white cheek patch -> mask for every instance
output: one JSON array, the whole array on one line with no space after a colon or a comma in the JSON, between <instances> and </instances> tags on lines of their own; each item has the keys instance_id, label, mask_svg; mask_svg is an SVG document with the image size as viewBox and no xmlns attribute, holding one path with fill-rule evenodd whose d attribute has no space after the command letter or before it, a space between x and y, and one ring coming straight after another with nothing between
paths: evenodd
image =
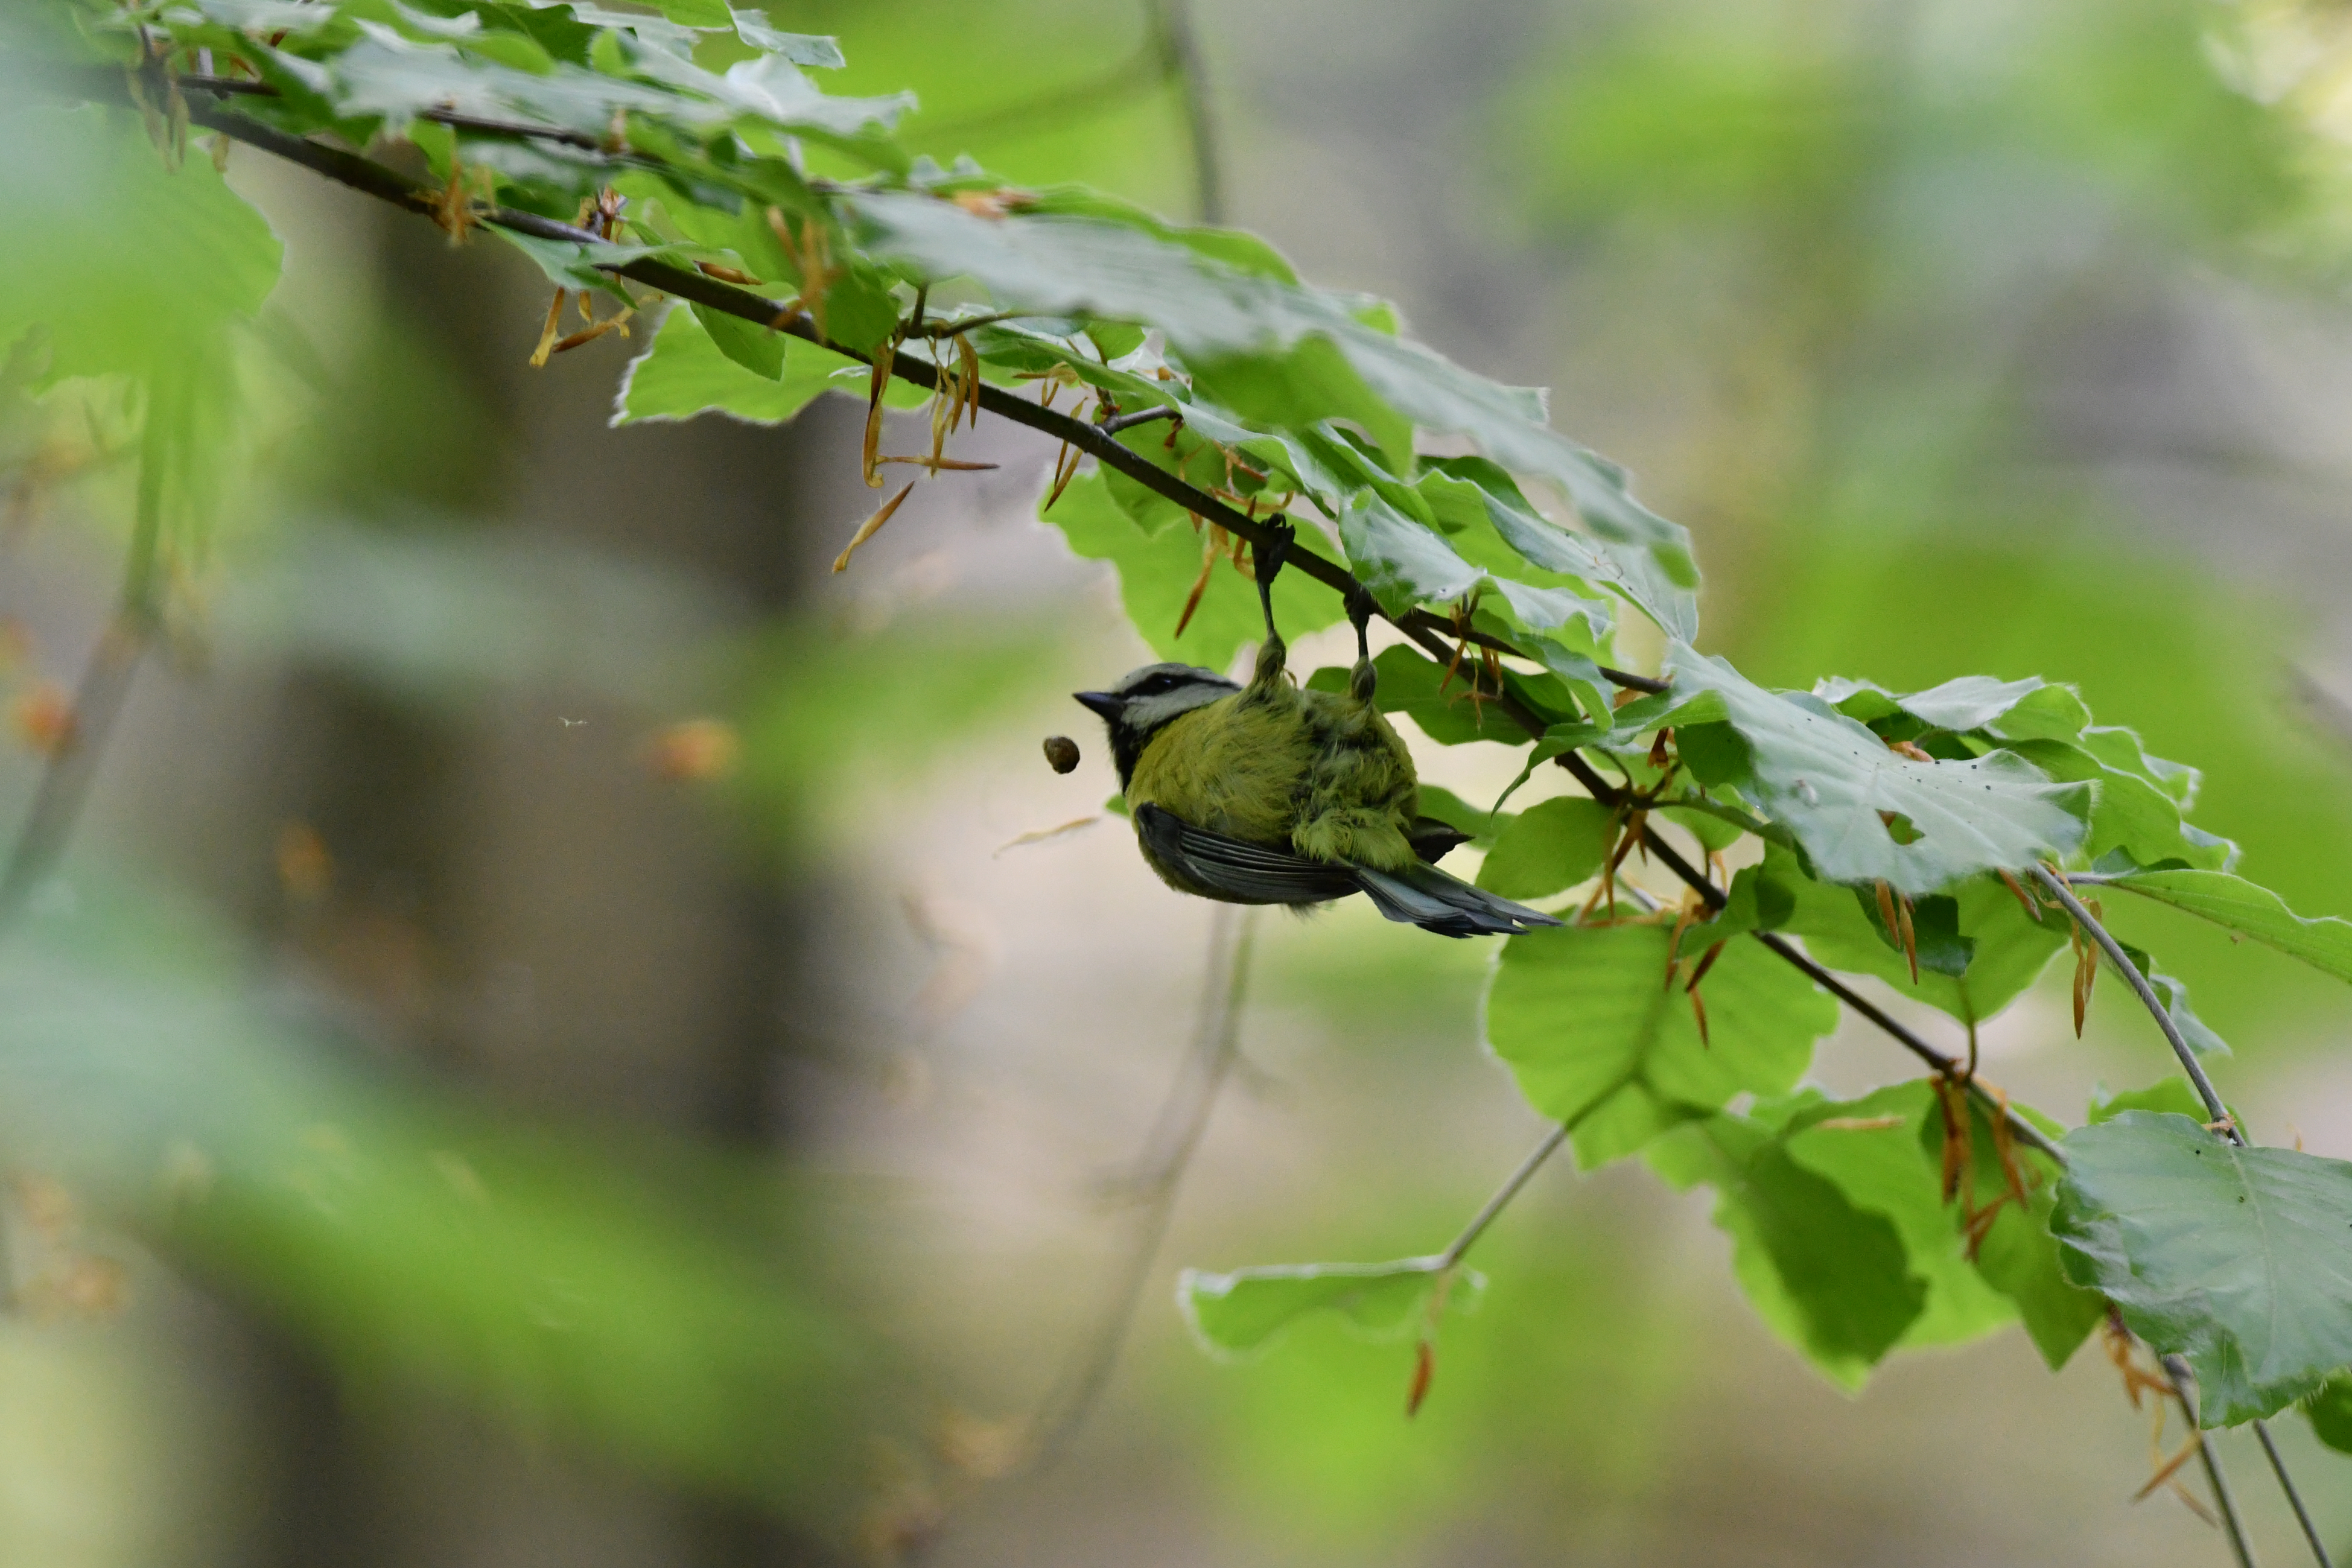
<instances>
[{"instance_id":1,"label":"white cheek patch","mask_svg":"<svg viewBox=\"0 0 2352 1568\"><path fill-rule=\"evenodd\" d=\"M1195 685L1131 701L1123 713L1123 722L1139 733L1147 733L1197 707L1205 706L1231 694L1228 689Z\"/></svg>"}]
</instances>

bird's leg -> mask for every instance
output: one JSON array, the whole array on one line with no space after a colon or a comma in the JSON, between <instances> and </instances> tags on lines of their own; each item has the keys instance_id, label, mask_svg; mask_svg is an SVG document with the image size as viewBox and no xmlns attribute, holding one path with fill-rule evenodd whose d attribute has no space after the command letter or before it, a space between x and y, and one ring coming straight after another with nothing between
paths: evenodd
<instances>
[{"instance_id":1,"label":"bird's leg","mask_svg":"<svg viewBox=\"0 0 2352 1568\"><path fill-rule=\"evenodd\" d=\"M1349 596L1346 612L1357 635L1359 657L1350 675L1349 693L1359 703L1370 704L1375 695L1377 675L1369 653L1368 627L1379 606L1369 591L1359 585Z\"/></svg>"},{"instance_id":2,"label":"bird's leg","mask_svg":"<svg viewBox=\"0 0 2352 1568\"><path fill-rule=\"evenodd\" d=\"M1263 686L1279 682L1286 664L1286 646L1276 628L1271 601L1271 589L1295 538L1295 528L1278 516L1267 521L1276 537L1270 543L1253 543L1253 564L1265 622L1265 636L1258 653L1253 685Z\"/></svg>"}]
</instances>

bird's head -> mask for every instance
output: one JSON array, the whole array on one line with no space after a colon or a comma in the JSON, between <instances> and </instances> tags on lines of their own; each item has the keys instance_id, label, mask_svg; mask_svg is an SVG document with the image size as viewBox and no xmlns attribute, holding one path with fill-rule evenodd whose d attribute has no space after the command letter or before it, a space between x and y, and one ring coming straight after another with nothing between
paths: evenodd
<instances>
[{"instance_id":1,"label":"bird's head","mask_svg":"<svg viewBox=\"0 0 2352 1568\"><path fill-rule=\"evenodd\" d=\"M1123 789L1142 751L1159 730L1181 715L1239 691L1240 685L1204 668L1165 662L1141 667L1128 674L1108 690L1075 693L1075 699L1105 720Z\"/></svg>"}]
</instances>

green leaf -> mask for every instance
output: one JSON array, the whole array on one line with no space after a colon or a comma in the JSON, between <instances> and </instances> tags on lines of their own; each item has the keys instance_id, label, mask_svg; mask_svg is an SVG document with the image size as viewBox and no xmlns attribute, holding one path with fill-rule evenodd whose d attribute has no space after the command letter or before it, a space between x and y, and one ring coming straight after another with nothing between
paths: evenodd
<instances>
[{"instance_id":1,"label":"green leaf","mask_svg":"<svg viewBox=\"0 0 2352 1568\"><path fill-rule=\"evenodd\" d=\"M201 154L168 171L133 114L89 106L66 110L19 100L0 109L0 141L9 152L0 162L0 203L23 242L12 248L7 288L0 293L0 360L30 331L44 333L44 357L26 365L42 386L68 377L139 371L177 361L227 322L255 316L278 278L282 248L260 214L227 187Z\"/></svg>"},{"instance_id":2,"label":"green leaf","mask_svg":"<svg viewBox=\"0 0 2352 1568\"><path fill-rule=\"evenodd\" d=\"M2065 1136L2069 1164L2052 1223L2072 1279L2113 1299L2133 1331L2160 1353L2183 1354L2197 1374L2204 1426L2228 1426L2272 1415L2352 1361L2352 1165L2285 1149L2236 1147L2186 1116L2128 1111Z\"/></svg>"},{"instance_id":3,"label":"green leaf","mask_svg":"<svg viewBox=\"0 0 2352 1568\"><path fill-rule=\"evenodd\" d=\"M2303 1402L2302 1407L2319 1442L2340 1452L2352 1454L2352 1373L2337 1373Z\"/></svg>"},{"instance_id":4,"label":"green leaf","mask_svg":"<svg viewBox=\"0 0 2352 1568\"><path fill-rule=\"evenodd\" d=\"M1561 797L1541 801L1520 813L1498 834L1479 872L1476 884L1507 898L1521 901L1547 896L1587 880L1600 871L1612 844L1620 818L1615 810L1586 797Z\"/></svg>"},{"instance_id":5,"label":"green leaf","mask_svg":"<svg viewBox=\"0 0 2352 1568\"><path fill-rule=\"evenodd\" d=\"M685 26L700 29L725 29L733 26L733 19L724 0L651 0L652 4L672 21Z\"/></svg>"},{"instance_id":6,"label":"green leaf","mask_svg":"<svg viewBox=\"0 0 2352 1568\"><path fill-rule=\"evenodd\" d=\"M734 9L730 14L736 35L747 45L779 55L796 65L818 68L841 68L846 64L834 37L780 31L769 26L761 10Z\"/></svg>"},{"instance_id":7,"label":"green leaf","mask_svg":"<svg viewBox=\"0 0 2352 1568\"><path fill-rule=\"evenodd\" d=\"M1727 664L1675 643L1666 666L1678 695L1717 692L1727 705L1727 718L1753 751L1751 786L1741 786L1765 815L1790 827L1822 878L1849 884L1885 881L1905 894L1933 894L1980 871L2029 866L2049 852L2068 852L2083 841L2089 802L2081 787L2053 785L2034 767L2008 753L1997 751L1974 760L1918 762L1894 752L1864 726L1811 695L1775 694L1749 683ZM1881 812L1906 821L1916 838L1901 843Z\"/></svg>"},{"instance_id":8,"label":"green leaf","mask_svg":"<svg viewBox=\"0 0 2352 1568\"><path fill-rule=\"evenodd\" d=\"M1042 517L1063 531L1073 551L1084 559L1108 560L1118 570L1121 597L1130 621L1159 659L1182 661L1222 672L1239 648L1263 636L1263 623L1254 584L1247 575L1221 560L1213 564L1198 604L1181 638L1175 631L1193 586L1202 579L1203 539L1182 521L1149 533L1128 517L1110 497L1100 468L1080 475ZM1278 577L1272 592L1278 623L1286 637L1296 637L1339 620L1344 611L1339 597L1297 571Z\"/></svg>"},{"instance_id":9,"label":"green leaf","mask_svg":"<svg viewBox=\"0 0 2352 1568\"><path fill-rule=\"evenodd\" d=\"M1815 685L1814 694L1849 716L1872 726L1898 713L1909 716L1922 728L1962 732L1982 729L2001 739L2043 738L2074 739L2090 721L2090 715L2074 690L2032 677L2004 683L1989 676L1964 676L1916 694L1891 695L1873 683L1842 677L1828 677Z\"/></svg>"},{"instance_id":10,"label":"green leaf","mask_svg":"<svg viewBox=\"0 0 2352 1568\"><path fill-rule=\"evenodd\" d=\"M654 246L626 246L544 238L498 225L485 225L487 230L529 256L552 283L562 289L596 289L633 308L640 303L606 268L616 268L650 256L668 256L671 247Z\"/></svg>"},{"instance_id":11,"label":"green leaf","mask_svg":"<svg viewBox=\"0 0 2352 1568\"><path fill-rule=\"evenodd\" d=\"M715 347L728 359L766 381L781 382L785 361L785 340L782 335L772 329L763 329L735 316L709 309L698 304L691 306L691 313Z\"/></svg>"},{"instance_id":12,"label":"green leaf","mask_svg":"<svg viewBox=\"0 0 2352 1568\"><path fill-rule=\"evenodd\" d=\"M1918 901L1914 913L1936 910L1937 928L1923 933L1921 972L1915 984L1906 956L1885 934L1873 897L1807 878L1793 854L1774 845L1753 873L1759 881L1776 885L1789 904L1779 928L1801 938L1809 954L1830 968L1874 975L1903 992L1967 1022L1990 1019L2031 986L2068 942L2063 928L2054 915L2036 923L1999 878L1986 874L1962 883L1943 898ZM1928 956L1938 932L1955 946L1966 944L1967 959L1958 974L1938 971Z\"/></svg>"},{"instance_id":13,"label":"green leaf","mask_svg":"<svg viewBox=\"0 0 2352 1568\"><path fill-rule=\"evenodd\" d=\"M1178 1278L1178 1303L1201 1343L1214 1354L1244 1356L1267 1349L1297 1318L1319 1312L1337 1312L1357 1332L1374 1338L1398 1337L1428 1323L1433 1292L1444 1289L1444 1311L1472 1311L1486 1282L1475 1270L1457 1269L1448 1281L1440 1258L1425 1257L1376 1264L1315 1264L1252 1267L1220 1275L1187 1269Z\"/></svg>"},{"instance_id":14,"label":"green leaf","mask_svg":"<svg viewBox=\"0 0 2352 1568\"><path fill-rule=\"evenodd\" d=\"M1725 946L1701 986L1710 1032L1703 1042L1685 985L1690 971L1667 983L1668 929L1649 925L1572 926L1512 938L1505 944L1486 1002L1486 1035L1494 1051L1510 1066L1527 1100L1546 1117L1573 1124L1579 1161L1589 1167L1633 1152L1675 1123L1717 1110L1738 1093L1780 1094L1791 1088L1811 1060L1813 1040L1835 1030L1839 1015L1835 1001L1759 944L1737 941ZM1687 957L1698 950L1686 937Z\"/></svg>"},{"instance_id":15,"label":"green leaf","mask_svg":"<svg viewBox=\"0 0 2352 1568\"><path fill-rule=\"evenodd\" d=\"M2088 1109L2087 1120L2090 1124L2103 1124L2127 1111L2135 1110L2181 1115L2202 1124L2208 1115L2200 1097L2185 1077L2174 1075L2140 1089L2123 1091L2110 1095L2095 1091Z\"/></svg>"},{"instance_id":16,"label":"green leaf","mask_svg":"<svg viewBox=\"0 0 2352 1568\"><path fill-rule=\"evenodd\" d=\"M1652 1144L1644 1156L1662 1177L1681 1190L1705 1182L1717 1189L1714 1223L1733 1240L1735 1274L1766 1324L1845 1387L1854 1388L1923 1314L1930 1287L1913 1276L1901 1234L1885 1216L1856 1207L1836 1183L1797 1162L1769 1127L1744 1117L1717 1116L1679 1129Z\"/></svg>"},{"instance_id":17,"label":"green leaf","mask_svg":"<svg viewBox=\"0 0 2352 1568\"><path fill-rule=\"evenodd\" d=\"M625 373L612 423L621 424L648 420L684 420L711 410L751 423L775 423L791 418L817 396L830 390L863 399L870 374L867 366L813 345L794 340L782 364L782 378L773 381L754 373L724 354L701 324L699 311L672 307L647 350L632 361ZM780 351L784 339L773 334Z\"/></svg>"},{"instance_id":18,"label":"green leaf","mask_svg":"<svg viewBox=\"0 0 2352 1568\"><path fill-rule=\"evenodd\" d=\"M2352 980L2352 922L2335 916L2306 918L2294 915L2274 893L2234 875L2210 870L2168 870L2090 880L2133 892L2250 936L2340 979Z\"/></svg>"},{"instance_id":19,"label":"green leaf","mask_svg":"<svg viewBox=\"0 0 2352 1568\"><path fill-rule=\"evenodd\" d=\"M2176 862L2201 869L2222 870L2235 855L2234 845L2191 830L2182 820L2180 803L2144 773L2105 764L2085 748L2057 740L2038 739L2017 742L2010 747L2060 782L2091 782L2096 786L2090 833L2080 852L2092 860L2120 848L2137 867Z\"/></svg>"},{"instance_id":20,"label":"green leaf","mask_svg":"<svg viewBox=\"0 0 2352 1568\"><path fill-rule=\"evenodd\" d=\"M1424 430L1472 436L1506 469L1542 476L1560 485L1599 541L1612 586L1679 637L1695 634L1696 574L1685 533L1633 501L1623 472L1547 428L1541 395L1477 377L1424 349L1361 323L1349 301L1229 267L1137 225L1041 213L991 221L929 196L879 193L853 200L868 246L934 281L966 276L981 283L1002 308L1153 323L1194 372L1214 376L1221 362L1282 352L1305 337L1322 337L1337 348L1361 382L1391 409Z\"/></svg>"},{"instance_id":21,"label":"green leaf","mask_svg":"<svg viewBox=\"0 0 2352 1568\"><path fill-rule=\"evenodd\" d=\"M1909 1347L1964 1343L2016 1319L2018 1307L1968 1261L1956 1227L1955 1211L1941 1201L1939 1165L1923 1154L1920 1129L1931 1121L1941 1126L1934 1086L1923 1080L1890 1087L1856 1101L1810 1104L1790 1121L1782 1139L1791 1161L1834 1184L1855 1208L1886 1218L1902 1241L1909 1274L1927 1288L1922 1309L1897 1343Z\"/></svg>"},{"instance_id":22,"label":"green leaf","mask_svg":"<svg viewBox=\"0 0 2352 1568\"><path fill-rule=\"evenodd\" d=\"M2229 1056L2231 1052L2226 1042L2199 1018L2190 1006L2186 984L2158 969L2148 954L2126 943L2120 946L2146 980L2191 1051L2200 1055ZM2110 977L2114 987L2130 992L2129 981L2112 965L2102 965L2101 974ZM2130 1000L2134 1007L2141 1005L2135 992Z\"/></svg>"},{"instance_id":23,"label":"green leaf","mask_svg":"<svg viewBox=\"0 0 2352 1568\"><path fill-rule=\"evenodd\" d=\"M1484 849L1491 848L1496 835L1517 820L1512 814L1492 812L1469 803L1443 787L1422 783L1418 789L1419 814L1443 822L1469 836L1472 845Z\"/></svg>"},{"instance_id":24,"label":"green leaf","mask_svg":"<svg viewBox=\"0 0 2352 1568\"><path fill-rule=\"evenodd\" d=\"M1525 742L1525 731L1488 704L1471 700L1466 679L1457 674L1449 682L1444 668L1412 648L1398 643L1381 651L1373 660L1377 679L1375 705L1383 713L1403 712L1433 742L1447 746L1486 739L1516 746ZM1566 703L1566 695L1553 685L1511 672L1506 674L1506 688L1539 711ZM1322 666L1308 679L1309 690L1346 691L1350 672L1337 666ZM1286 579L1276 580L1276 595Z\"/></svg>"}]
</instances>

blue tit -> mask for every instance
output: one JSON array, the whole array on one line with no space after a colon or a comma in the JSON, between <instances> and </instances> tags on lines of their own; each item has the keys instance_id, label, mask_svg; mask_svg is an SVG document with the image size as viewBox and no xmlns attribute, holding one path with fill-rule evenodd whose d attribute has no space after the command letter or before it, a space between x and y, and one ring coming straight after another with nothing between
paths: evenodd
<instances>
[{"instance_id":1,"label":"blue tit","mask_svg":"<svg viewBox=\"0 0 2352 1568\"><path fill-rule=\"evenodd\" d=\"M1387 917L1451 936L1516 934L1561 922L1465 883L1431 864L1465 836L1418 813L1417 775L1409 751L1373 703L1376 677L1366 640L1371 603L1360 591L1349 605L1360 653L1345 694L1301 690L1286 677L1286 648L1275 628L1269 591L1293 534L1280 522L1280 543L1253 552L1266 632L1250 683L1244 686L1196 666L1160 663L1132 671L1109 690L1076 693L1076 699L1103 718L1144 859L1164 882L1180 892L1232 903L1311 905L1362 891Z\"/></svg>"}]
</instances>

